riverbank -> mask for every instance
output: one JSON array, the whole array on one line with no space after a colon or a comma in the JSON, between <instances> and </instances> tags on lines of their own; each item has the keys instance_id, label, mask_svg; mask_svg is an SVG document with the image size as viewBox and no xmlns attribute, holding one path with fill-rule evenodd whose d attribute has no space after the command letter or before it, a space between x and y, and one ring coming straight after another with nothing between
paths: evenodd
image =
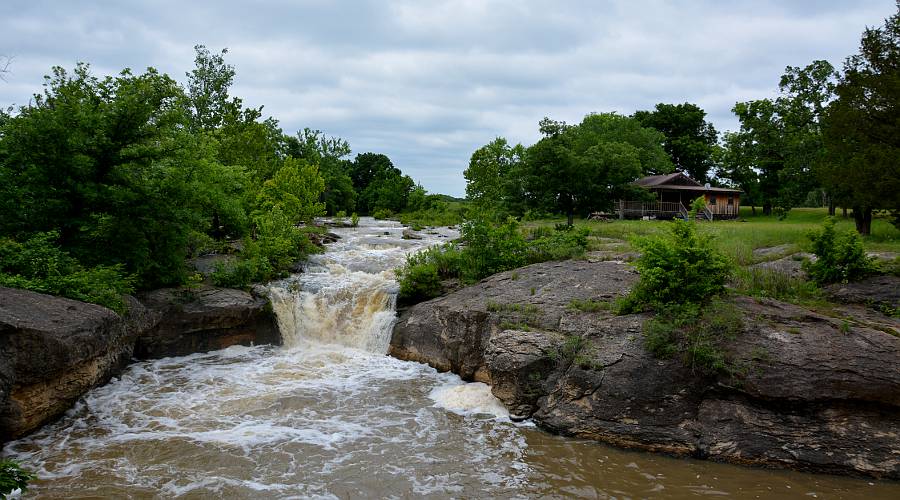
<instances>
[{"instance_id":1,"label":"riverbank","mask_svg":"<svg viewBox=\"0 0 900 500\"><path fill-rule=\"evenodd\" d=\"M126 298L128 310L123 316L101 306L24 290L0 287L0 432L0 444L27 434L62 415L85 393L119 375L132 362L222 349L234 345L280 344L281 340L274 315L267 299L241 290L201 287L194 290L162 289Z\"/></svg>"},{"instance_id":2,"label":"riverbank","mask_svg":"<svg viewBox=\"0 0 900 500\"><path fill-rule=\"evenodd\" d=\"M747 465L900 479L900 435L895 428L900 416L900 321L859 305L842 305L818 312L770 299L732 298L742 318L742 329L726 347L737 368L728 374L704 375L685 366L680 359L658 360L643 347L642 325L649 315L613 315L610 302L625 293L638 276L628 265L618 262L569 261L538 264L495 275L473 286L407 309L394 329L390 354L401 359L417 361L492 385L492 392L520 419L530 418L542 428L561 434L589 438L617 446Z\"/></svg>"}]
</instances>

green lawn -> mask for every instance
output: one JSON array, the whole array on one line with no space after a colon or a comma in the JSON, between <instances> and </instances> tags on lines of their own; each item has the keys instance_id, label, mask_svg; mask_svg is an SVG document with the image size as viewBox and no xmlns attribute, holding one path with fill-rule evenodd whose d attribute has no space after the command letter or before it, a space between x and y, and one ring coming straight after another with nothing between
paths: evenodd
<instances>
[{"instance_id":1,"label":"green lawn","mask_svg":"<svg viewBox=\"0 0 900 500\"><path fill-rule=\"evenodd\" d=\"M795 245L795 249L806 249L809 241L806 235L812 230L820 228L828 210L821 208L799 208L791 210L785 220L779 220L774 216L764 216L759 209L755 217L748 207L741 207L741 219L727 221L701 222L701 230L712 233L723 250L742 265L753 263L752 252L755 248L770 247L786 244ZM649 235L665 231L668 221L617 220L612 222L576 220L576 226L588 227L594 237L610 238L626 240L633 236ZM877 218L872 222L872 234L863 240L867 250L876 251L900 252L900 232L887 219ZM525 222L526 230L540 226L550 226L564 222L564 218ZM837 230L848 231L856 230L852 218L844 219L838 215Z\"/></svg>"}]
</instances>

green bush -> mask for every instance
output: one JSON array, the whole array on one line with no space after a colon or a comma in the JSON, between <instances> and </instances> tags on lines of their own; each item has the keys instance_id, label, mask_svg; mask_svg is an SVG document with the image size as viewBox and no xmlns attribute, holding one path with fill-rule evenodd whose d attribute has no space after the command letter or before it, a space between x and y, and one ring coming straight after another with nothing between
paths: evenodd
<instances>
[{"instance_id":1,"label":"green bush","mask_svg":"<svg viewBox=\"0 0 900 500\"><path fill-rule=\"evenodd\" d=\"M380 208L373 211L372 216L376 219L388 219L393 216L393 212L389 209L384 208Z\"/></svg>"},{"instance_id":2,"label":"green bush","mask_svg":"<svg viewBox=\"0 0 900 500\"><path fill-rule=\"evenodd\" d=\"M549 235L538 238L528 244L527 253L527 263L564 260L581 257L583 256L588 244L589 228L574 229L570 226L562 226L567 229L559 229Z\"/></svg>"},{"instance_id":3,"label":"green bush","mask_svg":"<svg viewBox=\"0 0 900 500\"><path fill-rule=\"evenodd\" d=\"M804 263L804 268L813 280L820 284L846 282L860 279L874 271L873 260L867 256L858 233L854 232L836 232L833 218L829 218L824 221L822 232L812 232L808 235L812 243L812 249L817 258L815 262L808 261Z\"/></svg>"},{"instance_id":4,"label":"green bush","mask_svg":"<svg viewBox=\"0 0 900 500\"><path fill-rule=\"evenodd\" d=\"M760 268L740 268L735 272L733 283L736 290L744 294L756 297L771 298L793 302L814 300L819 297L820 291L815 283L794 277L784 272Z\"/></svg>"},{"instance_id":5,"label":"green bush","mask_svg":"<svg viewBox=\"0 0 900 500\"><path fill-rule=\"evenodd\" d=\"M52 231L44 233L37 233L21 244L10 239L0 239L0 286L25 289L97 304L107 307L121 314L127 309L122 295L134 292L135 276L125 274L122 264L86 268L57 246L58 232Z\"/></svg>"},{"instance_id":6,"label":"green bush","mask_svg":"<svg viewBox=\"0 0 900 500\"><path fill-rule=\"evenodd\" d=\"M633 239L633 245L641 251L641 255L634 263L641 277L630 293L620 304L622 312L634 312L650 309L656 309L669 304L700 303L713 296L721 294L725 289L725 284L732 272L732 266L726 257L714 247L710 237L698 234L695 223L687 221L674 220L668 236L653 236Z\"/></svg>"},{"instance_id":7,"label":"green bush","mask_svg":"<svg viewBox=\"0 0 900 500\"><path fill-rule=\"evenodd\" d=\"M667 305L657 311L657 316L644 324L645 347L658 358L666 359L681 355L683 362L694 371L706 374L725 373L730 374L734 372L735 367L722 347L724 340L735 338L743 328L741 313L734 305L715 299L702 306L692 303Z\"/></svg>"},{"instance_id":8,"label":"green bush","mask_svg":"<svg viewBox=\"0 0 900 500\"><path fill-rule=\"evenodd\" d=\"M461 253L452 244L448 243L443 245L430 247L422 251L407 256L405 265L395 271L400 285L399 295L401 299L414 301L425 300L438 296L442 292L441 279L456 278L461 275Z\"/></svg>"},{"instance_id":9,"label":"green bush","mask_svg":"<svg viewBox=\"0 0 900 500\"><path fill-rule=\"evenodd\" d=\"M477 281L493 274L525 265L527 261L527 245L519 229L518 222L512 218L508 218L505 222L495 226L484 219L478 218L464 222L461 229L462 237L465 244L462 254L463 265L462 270L463 278L467 281Z\"/></svg>"},{"instance_id":10,"label":"green bush","mask_svg":"<svg viewBox=\"0 0 900 500\"><path fill-rule=\"evenodd\" d=\"M36 477L24 469L16 462L9 460L0 460L0 498L5 498L11 493L16 490L26 491L28 483Z\"/></svg>"}]
</instances>

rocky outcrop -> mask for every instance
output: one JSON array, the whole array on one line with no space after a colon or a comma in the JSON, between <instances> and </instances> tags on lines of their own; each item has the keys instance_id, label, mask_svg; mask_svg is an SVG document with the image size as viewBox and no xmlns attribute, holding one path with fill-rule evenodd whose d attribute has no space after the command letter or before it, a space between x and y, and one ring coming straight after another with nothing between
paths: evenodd
<instances>
[{"instance_id":1,"label":"rocky outcrop","mask_svg":"<svg viewBox=\"0 0 900 500\"><path fill-rule=\"evenodd\" d=\"M858 318L832 317L774 300L734 299L734 306L743 318L743 331L723 346L732 362L731 373L705 375L686 366L680 359L659 360L644 348L642 328L647 315L614 316L603 304L624 293L637 276L620 262L573 262L540 264L493 276L478 284L412 307L402 315L394 331L391 353L398 357L426 362L442 370L453 370L468 379L492 383L492 391L518 418L531 417L541 427L563 434L589 438L620 446L743 464L900 478L900 321L870 311Z\"/></svg>"},{"instance_id":2,"label":"rocky outcrop","mask_svg":"<svg viewBox=\"0 0 900 500\"><path fill-rule=\"evenodd\" d=\"M141 294L139 299L154 319L153 326L141 332L137 339L134 355L138 360L183 355L220 349L234 345L281 344L281 339L271 307L266 298L235 289L205 287L195 291L186 291L182 289L161 289Z\"/></svg>"},{"instance_id":3,"label":"rocky outcrop","mask_svg":"<svg viewBox=\"0 0 900 500\"><path fill-rule=\"evenodd\" d=\"M282 342L267 299L234 289L203 288L189 294L177 289L158 290L141 295L140 300L127 296L128 311L123 317L104 307L28 291L0 287L0 443L27 434L64 413L85 392L119 374L134 358L145 359L215 350L238 344L245 345Z\"/></svg>"},{"instance_id":4,"label":"rocky outcrop","mask_svg":"<svg viewBox=\"0 0 900 500\"><path fill-rule=\"evenodd\" d=\"M0 442L28 433L67 410L85 391L106 381L121 370L132 358L137 330L145 320L141 306L133 301L134 313L124 319L104 307L18 289L0 288Z\"/></svg>"},{"instance_id":5,"label":"rocky outcrop","mask_svg":"<svg viewBox=\"0 0 900 500\"><path fill-rule=\"evenodd\" d=\"M900 277L889 275L873 276L857 282L842 284L833 284L825 287L825 291L831 299L837 302L863 304L891 312L900 311Z\"/></svg>"}]
</instances>

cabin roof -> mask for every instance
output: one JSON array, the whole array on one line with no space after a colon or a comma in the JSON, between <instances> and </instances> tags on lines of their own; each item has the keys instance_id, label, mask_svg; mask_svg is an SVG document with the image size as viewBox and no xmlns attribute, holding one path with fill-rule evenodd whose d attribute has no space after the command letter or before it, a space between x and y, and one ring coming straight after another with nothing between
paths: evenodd
<instances>
[{"instance_id":1,"label":"cabin roof","mask_svg":"<svg viewBox=\"0 0 900 500\"><path fill-rule=\"evenodd\" d=\"M644 177L635 181L635 184L645 188L665 190L677 190L711 192L734 193L742 193L737 189L705 186L692 179L682 172L675 172L669 174L657 175Z\"/></svg>"}]
</instances>

